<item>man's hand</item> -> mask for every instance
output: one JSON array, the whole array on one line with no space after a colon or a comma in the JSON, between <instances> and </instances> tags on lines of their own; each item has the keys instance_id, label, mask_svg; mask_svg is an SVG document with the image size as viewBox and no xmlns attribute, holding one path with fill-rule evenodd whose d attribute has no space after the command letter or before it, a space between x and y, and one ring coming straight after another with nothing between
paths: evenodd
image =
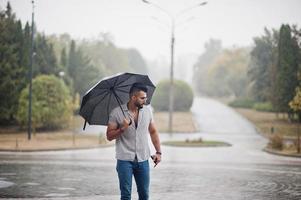
<instances>
[{"instance_id":1,"label":"man's hand","mask_svg":"<svg viewBox=\"0 0 301 200\"><path fill-rule=\"evenodd\" d=\"M129 127L130 122L131 121L125 118L123 121L123 124L121 128L123 131Z\"/></svg>"},{"instance_id":2,"label":"man's hand","mask_svg":"<svg viewBox=\"0 0 301 200\"><path fill-rule=\"evenodd\" d=\"M159 164L161 161L161 155L159 154L154 154L156 155L152 155L151 157L154 163L155 163L154 167L156 167L158 163Z\"/></svg>"},{"instance_id":3,"label":"man's hand","mask_svg":"<svg viewBox=\"0 0 301 200\"><path fill-rule=\"evenodd\" d=\"M118 128L118 127L117 123L109 123L107 129L106 136L107 134L107 138L110 142L111 141L117 138L128 128L130 124L130 120L124 119L121 127Z\"/></svg>"}]
</instances>

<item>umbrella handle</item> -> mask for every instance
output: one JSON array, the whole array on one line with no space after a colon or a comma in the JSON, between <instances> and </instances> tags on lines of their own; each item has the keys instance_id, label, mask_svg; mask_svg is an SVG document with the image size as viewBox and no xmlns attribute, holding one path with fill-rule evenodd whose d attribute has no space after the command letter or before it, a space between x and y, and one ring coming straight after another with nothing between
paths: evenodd
<instances>
[{"instance_id":1,"label":"umbrella handle","mask_svg":"<svg viewBox=\"0 0 301 200\"><path fill-rule=\"evenodd\" d=\"M85 119L83 130L85 130L87 121Z\"/></svg>"}]
</instances>

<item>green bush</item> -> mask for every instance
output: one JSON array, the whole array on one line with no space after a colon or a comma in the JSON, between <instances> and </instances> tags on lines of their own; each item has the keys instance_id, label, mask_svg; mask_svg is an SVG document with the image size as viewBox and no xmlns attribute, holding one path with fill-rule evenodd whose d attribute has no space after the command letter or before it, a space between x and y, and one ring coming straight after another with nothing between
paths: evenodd
<instances>
[{"instance_id":1,"label":"green bush","mask_svg":"<svg viewBox=\"0 0 301 200\"><path fill-rule=\"evenodd\" d=\"M179 80L175 80L174 83L174 111L189 111L192 105L194 96L191 88L186 82ZM153 97L152 104L152 105L156 111L168 111L169 109L169 101L170 81L168 80L163 80L158 83Z\"/></svg>"},{"instance_id":2,"label":"green bush","mask_svg":"<svg viewBox=\"0 0 301 200\"><path fill-rule=\"evenodd\" d=\"M70 93L63 81L59 79L52 75L42 75L33 79L32 86L32 124L34 129L55 129L62 128L68 126L68 123L72 116L72 103ZM19 99L19 107L17 115L17 119L22 128L27 125L28 113L28 101L29 91L28 86L22 90L21 95Z\"/></svg>"},{"instance_id":3,"label":"green bush","mask_svg":"<svg viewBox=\"0 0 301 200\"><path fill-rule=\"evenodd\" d=\"M248 99L237 99L229 103L229 106L239 108L253 108L253 107L255 103L255 101Z\"/></svg>"},{"instance_id":4,"label":"green bush","mask_svg":"<svg viewBox=\"0 0 301 200\"><path fill-rule=\"evenodd\" d=\"M256 103L253 105L253 109L257 110L258 111L272 112L274 111L273 108L272 104L269 102L265 102L263 103Z\"/></svg>"}]
</instances>

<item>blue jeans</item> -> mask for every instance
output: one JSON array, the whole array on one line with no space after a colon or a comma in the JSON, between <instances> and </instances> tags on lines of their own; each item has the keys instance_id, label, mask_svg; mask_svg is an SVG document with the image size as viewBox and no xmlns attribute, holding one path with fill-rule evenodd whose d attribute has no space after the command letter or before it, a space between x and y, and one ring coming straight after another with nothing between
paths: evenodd
<instances>
[{"instance_id":1,"label":"blue jeans","mask_svg":"<svg viewBox=\"0 0 301 200\"><path fill-rule=\"evenodd\" d=\"M119 183L121 194L121 200L129 200L131 199L132 179L133 174L134 176L137 187L137 191L139 196L139 200L148 200L149 198L149 189L150 181L149 164L148 160L142 162L130 161L117 160L117 165L116 169L118 173Z\"/></svg>"}]
</instances>

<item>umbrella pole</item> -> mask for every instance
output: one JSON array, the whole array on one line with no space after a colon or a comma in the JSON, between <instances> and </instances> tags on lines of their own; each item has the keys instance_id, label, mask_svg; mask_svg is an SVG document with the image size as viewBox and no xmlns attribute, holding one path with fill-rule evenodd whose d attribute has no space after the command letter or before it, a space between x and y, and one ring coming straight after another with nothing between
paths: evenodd
<instances>
[{"instance_id":1,"label":"umbrella pole","mask_svg":"<svg viewBox=\"0 0 301 200\"><path fill-rule=\"evenodd\" d=\"M124 111L122 108L121 103L121 101L115 91L113 89L113 93L117 101L122 112L124 117L126 118ZM132 123L132 119L130 117L130 121L129 125L133 124Z\"/></svg>"},{"instance_id":2,"label":"umbrella pole","mask_svg":"<svg viewBox=\"0 0 301 200\"><path fill-rule=\"evenodd\" d=\"M116 99L123 114L126 119L126 117L124 111L122 108L121 103L121 101L115 91L113 89L113 93Z\"/></svg>"},{"instance_id":3,"label":"umbrella pole","mask_svg":"<svg viewBox=\"0 0 301 200\"><path fill-rule=\"evenodd\" d=\"M85 119L83 130L85 130L87 121Z\"/></svg>"}]
</instances>

